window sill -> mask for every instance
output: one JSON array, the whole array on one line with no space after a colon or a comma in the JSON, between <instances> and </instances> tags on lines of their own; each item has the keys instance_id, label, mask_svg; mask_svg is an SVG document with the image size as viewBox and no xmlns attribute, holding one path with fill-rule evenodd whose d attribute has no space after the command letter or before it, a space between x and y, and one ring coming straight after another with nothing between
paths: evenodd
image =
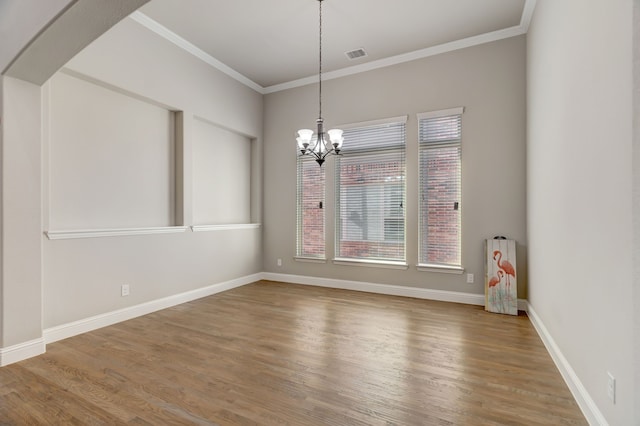
<instances>
[{"instance_id":1,"label":"window sill","mask_svg":"<svg viewBox=\"0 0 640 426\"><path fill-rule=\"evenodd\" d=\"M253 223L249 224L204 225L184 226L155 227L141 228L124 228L102 229L72 230L64 230L58 231L56 230L44 231L45 236L51 240L110 237L119 236L149 235L154 234L163 234L180 233L185 232L190 229L194 232L228 230L251 229L258 229L262 225L259 223Z\"/></svg>"},{"instance_id":2,"label":"window sill","mask_svg":"<svg viewBox=\"0 0 640 426\"><path fill-rule=\"evenodd\" d=\"M250 223L248 224L234 224L212 225L195 225L191 226L191 230L194 232L212 231L229 230L252 229L257 229L262 225L259 223Z\"/></svg>"},{"instance_id":3,"label":"window sill","mask_svg":"<svg viewBox=\"0 0 640 426\"><path fill-rule=\"evenodd\" d=\"M430 264L418 264L417 267L418 271L431 272L443 273L452 274L463 274L465 268L454 266L450 266Z\"/></svg>"},{"instance_id":4,"label":"window sill","mask_svg":"<svg viewBox=\"0 0 640 426\"><path fill-rule=\"evenodd\" d=\"M181 226L172 226L170 227L129 228L81 230L57 231L45 231L44 233L49 240L75 239L86 238L106 237L123 236L143 235L156 234L181 233L186 231L189 227Z\"/></svg>"},{"instance_id":5,"label":"window sill","mask_svg":"<svg viewBox=\"0 0 640 426\"><path fill-rule=\"evenodd\" d=\"M296 261L310 263L325 263L328 261L324 258L317 258L307 257L295 256L294 259Z\"/></svg>"},{"instance_id":6,"label":"window sill","mask_svg":"<svg viewBox=\"0 0 640 426\"><path fill-rule=\"evenodd\" d=\"M349 266L372 267L389 269L408 270L408 265L404 262L387 261L375 260L369 260L359 259L359 260L343 258L335 258L332 264Z\"/></svg>"}]
</instances>

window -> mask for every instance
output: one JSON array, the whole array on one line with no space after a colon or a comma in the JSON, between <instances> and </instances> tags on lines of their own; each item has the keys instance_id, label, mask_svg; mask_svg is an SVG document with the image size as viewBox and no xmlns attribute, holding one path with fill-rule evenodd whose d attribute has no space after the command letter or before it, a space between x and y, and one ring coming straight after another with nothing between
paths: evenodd
<instances>
[{"instance_id":1,"label":"window","mask_svg":"<svg viewBox=\"0 0 640 426\"><path fill-rule=\"evenodd\" d=\"M325 259L324 215L325 169L320 167L314 159L308 156L299 156L297 160L297 246L296 253L297 257Z\"/></svg>"},{"instance_id":2,"label":"window","mask_svg":"<svg viewBox=\"0 0 640 426\"><path fill-rule=\"evenodd\" d=\"M419 114L419 151L420 199L419 264L455 267L461 267L461 217L460 210L461 188L461 120L463 108L457 108L448 110Z\"/></svg>"},{"instance_id":3,"label":"window","mask_svg":"<svg viewBox=\"0 0 640 426\"><path fill-rule=\"evenodd\" d=\"M337 259L383 261L405 261L405 128L406 116L388 120L366 123L344 131L344 143L341 157L336 161L336 255Z\"/></svg>"}]
</instances>

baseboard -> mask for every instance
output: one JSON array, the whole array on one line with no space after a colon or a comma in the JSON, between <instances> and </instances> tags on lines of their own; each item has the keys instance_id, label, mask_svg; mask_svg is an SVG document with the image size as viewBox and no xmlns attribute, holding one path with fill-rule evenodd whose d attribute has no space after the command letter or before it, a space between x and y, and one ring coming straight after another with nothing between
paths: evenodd
<instances>
[{"instance_id":1,"label":"baseboard","mask_svg":"<svg viewBox=\"0 0 640 426\"><path fill-rule=\"evenodd\" d=\"M334 279L295 275L270 273L263 272L220 283L134 306L43 330L44 337L4 348L0 348L0 367L27 359L45 353L46 344L50 343L150 313L238 287L260 280L267 280L298 284L350 290L381 294L476 305L484 305L484 295L458 292ZM518 299L518 308L527 312L532 324L536 330L587 420L592 425L608 426L607 421L550 334L533 307L526 300Z\"/></svg>"},{"instance_id":2,"label":"baseboard","mask_svg":"<svg viewBox=\"0 0 640 426\"><path fill-rule=\"evenodd\" d=\"M478 294L393 285L295 275L262 272L156 300L57 326L45 329L41 341L28 342L10 348L0 349L0 365L17 361L41 354L45 352L44 345L157 311L235 288L261 280L269 280L290 283L350 290L389 295L483 306L485 300L483 294ZM528 306L526 300L518 299L518 309L526 311Z\"/></svg>"},{"instance_id":3,"label":"baseboard","mask_svg":"<svg viewBox=\"0 0 640 426\"><path fill-rule=\"evenodd\" d=\"M44 340L47 344L124 321L204 297L235 288L257 281L261 279L261 274L259 273L193 290L118 310L50 328L44 330Z\"/></svg>"},{"instance_id":4,"label":"baseboard","mask_svg":"<svg viewBox=\"0 0 640 426\"><path fill-rule=\"evenodd\" d=\"M564 356L533 307L529 303L528 310L528 315L530 320L540 337L567 385L573 396L590 425L608 426L608 423L603 415L581 382L578 376Z\"/></svg>"},{"instance_id":5,"label":"baseboard","mask_svg":"<svg viewBox=\"0 0 640 426\"><path fill-rule=\"evenodd\" d=\"M46 344L87 332L170 307L262 280L267 280L306 285L350 290L381 294L476 305L484 305L484 295L478 294L420 288L296 275L269 273L263 272L220 283L134 306L103 314L44 330L44 337L4 348L0 348L0 367L27 359L45 353ZM532 306L526 300L518 299L518 309L526 311L533 325L590 425L608 426L608 423L587 391Z\"/></svg>"},{"instance_id":6,"label":"baseboard","mask_svg":"<svg viewBox=\"0 0 640 426\"><path fill-rule=\"evenodd\" d=\"M478 294L412 287L354 281L285 274L270 273L264 272L261 277L265 280L278 281L282 282L325 287L358 291L381 294L417 298L431 300L450 302L484 306L485 302L485 298L483 294ZM518 299L518 309L526 311L527 307L526 300Z\"/></svg>"},{"instance_id":7,"label":"baseboard","mask_svg":"<svg viewBox=\"0 0 640 426\"><path fill-rule=\"evenodd\" d=\"M262 279L297 284L312 285L322 287L327 287L407 297L484 306L484 295L478 294L391 285L313 277L300 275L278 274L266 272L262 272L171 296L80 320L50 328L44 330L44 343L51 343L114 324L214 294L251 283ZM526 300L518 300L518 309L526 310L527 306Z\"/></svg>"},{"instance_id":8,"label":"baseboard","mask_svg":"<svg viewBox=\"0 0 640 426\"><path fill-rule=\"evenodd\" d=\"M43 338L37 339L0 349L0 367L2 367L17 362L39 355L45 353L45 342Z\"/></svg>"}]
</instances>

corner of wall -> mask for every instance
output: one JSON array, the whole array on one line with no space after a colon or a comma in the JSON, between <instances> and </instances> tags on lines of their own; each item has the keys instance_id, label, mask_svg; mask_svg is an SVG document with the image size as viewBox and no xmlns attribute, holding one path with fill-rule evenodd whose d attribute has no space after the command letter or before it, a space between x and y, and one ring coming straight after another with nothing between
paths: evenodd
<instances>
[{"instance_id":1,"label":"corner of wall","mask_svg":"<svg viewBox=\"0 0 640 426\"><path fill-rule=\"evenodd\" d=\"M0 367L2 367L45 353L45 343L44 338L37 339L18 344L3 348L0 347Z\"/></svg>"},{"instance_id":2,"label":"corner of wall","mask_svg":"<svg viewBox=\"0 0 640 426\"><path fill-rule=\"evenodd\" d=\"M633 331L634 339L634 390L635 396L634 403L635 411L634 415L636 424L640 424L640 1L635 0L633 11L633 110L633 138L632 145L633 195L633 261L634 269L633 273L634 317L634 327Z\"/></svg>"},{"instance_id":3,"label":"corner of wall","mask_svg":"<svg viewBox=\"0 0 640 426\"><path fill-rule=\"evenodd\" d=\"M527 313L533 326L536 330L547 350L572 394L589 423L593 425L600 425L604 426L608 424L606 420L593 399L588 392L553 338L531 304L528 304Z\"/></svg>"}]
</instances>

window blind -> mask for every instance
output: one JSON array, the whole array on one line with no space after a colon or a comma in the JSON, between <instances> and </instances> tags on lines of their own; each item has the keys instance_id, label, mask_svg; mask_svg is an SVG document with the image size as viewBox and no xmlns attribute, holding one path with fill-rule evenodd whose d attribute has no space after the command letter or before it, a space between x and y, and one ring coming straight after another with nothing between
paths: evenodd
<instances>
[{"instance_id":1,"label":"window blind","mask_svg":"<svg viewBox=\"0 0 640 426\"><path fill-rule=\"evenodd\" d=\"M298 257L317 258L325 259L325 240L324 225L325 218L324 211L325 177L324 167L320 167L312 157L298 156L297 161L297 246L296 253Z\"/></svg>"},{"instance_id":2,"label":"window blind","mask_svg":"<svg viewBox=\"0 0 640 426\"><path fill-rule=\"evenodd\" d=\"M405 261L405 121L345 129L343 151L336 164L336 254L338 258L357 260Z\"/></svg>"},{"instance_id":3,"label":"window blind","mask_svg":"<svg viewBox=\"0 0 640 426\"><path fill-rule=\"evenodd\" d=\"M460 210L461 188L461 156L462 108L460 109L446 111L441 115L437 113L422 114L418 116L419 121L420 205L420 230L419 263L428 265L461 266L461 217Z\"/></svg>"}]
</instances>

